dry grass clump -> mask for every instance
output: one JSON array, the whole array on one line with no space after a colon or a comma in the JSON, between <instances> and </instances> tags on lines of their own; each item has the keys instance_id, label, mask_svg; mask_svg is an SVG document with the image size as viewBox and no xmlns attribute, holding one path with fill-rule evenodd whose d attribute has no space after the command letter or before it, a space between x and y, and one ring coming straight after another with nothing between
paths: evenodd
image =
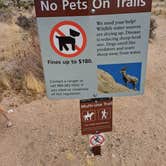
<instances>
[{"instance_id":1,"label":"dry grass clump","mask_svg":"<svg viewBox=\"0 0 166 166\"><path fill-rule=\"evenodd\" d=\"M157 23L155 18L153 17L151 17L150 23L150 27L149 38L151 39L155 39L156 35Z\"/></svg>"},{"instance_id":2,"label":"dry grass clump","mask_svg":"<svg viewBox=\"0 0 166 166\"><path fill-rule=\"evenodd\" d=\"M24 88L26 88L28 90L32 91L34 93L44 93L45 89L44 87L44 83L40 80L36 78L32 72L29 72L28 74L24 76L24 86L25 84Z\"/></svg>"},{"instance_id":3,"label":"dry grass clump","mask_svg":"<svg viewBox=\"0 0 166 166\"><path fill-rule=\"evenodd\" d=\"M0 101L1 101L3 97L2 98L4 91L5 91L10 89L11 87L10 76L9 75L4 73L0 73Z\"/></svg>"},{"instance_id":4,"label":"dry grass clump","mask_svg":"<svg viewBox=\"0 0 166 166\"><path fill-rule=\"evenodd\" d=\"M162 16L166 16L166 1L164 0L153 0L152 11L153 15L160 16L161 15Z\"/></svg>"},{"instance_id":5,"label":"dry grass clump","mask_svg":"<svg viewBox=\"0 0 166 166\"><path fill-rule=\"evenodd\" d=\"M0 22L11 23L12 21L12 15L13 13L9 10L0 9Z\"/></svg>"},{"instance_id":6,"label":"dry grass clump","mask_svg":"<svg viewBox=\"0 0 166 166\"><path fill-rule=\"evenodd\" d=\"M43 74L43 70L40 53L39 42L36 33L35 33L32 28L28 33L28 39L24 41L25 46L23 46L23 48L17 56L17 60L15 66L14 75L16 76L15 78L17 90L18 90L25 94L26 95L32 96L43 95L45 91L44 80Z\"/></svg>"},{"instance_id":7,"label":"dry grass clump","mask_svg":"<svg viewBox=\"0 0 166 166\"><path fill-rule=\"evenodd\" d=\"M1 73L0 74L0 92L2 92L2 91L10 88L10 80L9 75Z\"/></svg>"},{"instance_id":8,"label":"dry grass clump","mask_svg":"<svg viewBox=\"0 0 166 166\"><path fill-rule=\"evenodd\" d=\"M5 5L5 1L4 0L0 0L0 10L2 8L6 8L8 6Z\"/></svg>"},{"instance_id":9,"label":"dry grass clump","mask_svg":"<svg viewBox=\"0 0 166 166\"><path fill-rule=\"evenodd\" d=\"M166 9L165 8L161 9L163 8L156 8L152 10L153 15L158 16L166 16Z\"/></svg>"},{"instance_id":10,"label":"dry grass clump","mask_svg":"<svg viewBox=\"0 0 166 166\"><path fill-rule=\"evenodd\" d=\"M20 30L18 26L12 24L8 24L0 22L0 28L1 26L0 31L0 60L3 61L7 61L11 59L11 60L16 58L14 57L19 54L22 44L21 45L22 41L23 35L22 36L19 32Z\"/></svg>"},{"instance_id":11,"label":"dry grass clump","mask_svg":"<svg viewBox=\"0 0 166 166\"><path fill-rule=\"evenodd\" d=\"M33 93L44 93L45 89L44 88L44 83L42 63L41 60L39 43L37 34L36 21L34 17L26 18L28 17L23 16L19 16L17 22L18 20L17 24L22 28L23 32L23 33L27 34L26 39L23 40L23 49L18 56L22 57L17 61L18 66L20 66L19 69L20 71L21 69L22 73L19 73L23 76L22 79L23 89L25 89L30 91ZM25 26L28 25L28 27Z\"/></svg>"},{"instance_id":12,"label":"dry grass clump","mask_svg":"<svg viewBox=\"0 0 166 166\"><path fill-rule=\"evenodd\" d=\"M26 9L26 10L33 7L34 5L34 1L32 0L12 0L14 6L20 8Z\"/></svg>"}]
</instances>

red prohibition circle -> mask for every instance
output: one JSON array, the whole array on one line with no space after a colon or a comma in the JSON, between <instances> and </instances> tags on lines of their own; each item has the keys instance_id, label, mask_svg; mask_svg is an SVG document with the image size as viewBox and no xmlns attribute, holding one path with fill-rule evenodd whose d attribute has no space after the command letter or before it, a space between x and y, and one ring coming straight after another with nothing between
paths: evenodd
<instances>
[{"instance_id":1,"label":"red prohibition circle","mask_svg":"<svg viewBox=\"0 0 166 166\"><path fill-rule=\"evenodd\" d=\"M98 144L102 145L100 144L104 143L105 139L103 135L99 135L102 139L102 141L98 143ZM93 147L95 144L94 145L92 141L95 137L95 134L92 138L91 136L90 143Z\"/></svg>"},{"instance_id":2,"label":"red prohibition circle","mask_svg":"<svg viewBox=\"0 0 166 166\"><path fill-rule=\"evenodd\" d=\"M81 54L81 51L82 53L84 49L85 49L87 41L86 34L82 27L78 24L72 21L63 21L55 25L51 31L50 36L50 41L52 49L59 55L66 58L72 58L77 56ZM54 41L54 33L57 32L60 27L64 26L65 25L70 25L75 27L81 32L83 40L81 48L78 49L77 52L71 54L67 54L63 53L55 46Z\"/></svg>"}]
</instances>

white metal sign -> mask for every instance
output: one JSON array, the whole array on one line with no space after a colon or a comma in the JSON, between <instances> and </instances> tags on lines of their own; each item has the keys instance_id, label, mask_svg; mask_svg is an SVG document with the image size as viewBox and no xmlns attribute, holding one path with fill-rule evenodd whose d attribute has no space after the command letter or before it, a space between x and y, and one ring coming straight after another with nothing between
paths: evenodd
<instances>
[{"instance_id":1,"label":"white metal sign","mask_svg":"<svg viewBox=\"0 0 166 166\"><path fill-rule=\"evenodd\" d=\"M146 68L148 43L151 5L152 0L137 0L133 1L119 0L81 0L77 1L69 0L35 0L36 11L41 47L47 93L48 97L52 99L71 98L78 98L82 99L89 98L95 98L117 96L121 96L138 95L143 94L144 91ZM105 115L103 111L103 119Z\"/></svg>"}]
</instances>

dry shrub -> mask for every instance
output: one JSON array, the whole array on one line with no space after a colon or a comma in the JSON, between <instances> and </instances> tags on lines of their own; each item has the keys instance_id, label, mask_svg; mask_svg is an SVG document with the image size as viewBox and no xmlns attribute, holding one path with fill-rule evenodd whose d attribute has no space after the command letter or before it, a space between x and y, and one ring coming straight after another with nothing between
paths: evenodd
<instances>
[{"instance_id":1,"label":"dry shrub","mask_svg":"<svg viewBox=\"0 0 166 166\"><path fill-rule=\"evenodd\" d=\"M11 23L12 23L12 15L13 13L9 10L0 10L0 22Z\"/></svg>"},{"instance_id":2,"label":"dry shrub","mask_svg":"<svg viewBox=\"0 0 166 166\"><path fill-rule=\"evenodd\" d=\"M16 86L16 90L21 92L23 95L28 96L26 95L33 97L32 100L33 100L39 97L39 95L42 97L45 91L44 83L43 70L40 53L39 45L37 39L35 43L34 43L31 41L27 43L26 42L26 47L22 50L21 50L17 60L16 63L15 68L13 71L14 80L13 83L18 86Z\"/></svg>"},{"instance_id":3,"label":"dry shrub","mask_svg":"<svg viewBox=\"0 0 166 166\"><path fill-rule=\"evenodd\" d=\"M8 75L6 74L4 74L0 73L0 89L1 93L2 91L10 88L10 80Z\"/></svg>"},{"instance_id":4,"label":"dry shrub","mask_svg":"<svg viewBox=\"0 0 166 166\"><path fill-rule=\"evenodd\" d=\"M10 85L11 87L10 83L10 79L8 78L10 78L6 73L6 75L2 73L0 73L0 103L3 98L2 96L3 96L4 91L10 89Z\"/></svg>"},{"instance_id":5,"label":"dry shrub","mask_svg":"<svg viewBox=\"0 0 166 166\"><path fill-rule=\"evenodd\" d=\"M15 6L19 8L22 8L27 10L28 9L33 7L34 5L34 1L32 0L12 0L14 5Z\"/></svg>"},{"instance_id":6,"label":"dry shrub","mask_svg":"<svg viewBox=\"0 0 166 166\"><path fill-rule=\"evenodd\" d=\"M165 10L166 5L166 1L164 0L153 0L152 11L153 15L160 16L166 16L166 8Z\"/></svg>"},{"instance_id":7,"label":"dry shrub","mask_svg":"<svg viewBox=\"0 0 166 166\"><path fill-rule=\"evenodd\" d=\"M26 17L27 16L20 15L17 19L16 24L22 28L26 30L28 30L31 26L31 19Z\"/></svg>"},{"instance_id":8,"label":"dry shrub","mask_svg":"<svg viewBox=\"0 0 166 166\"><path fill-rule=\"evenodd\" d=\"M2 43L1 41L3 47L0 47L1 52L0 58L0 62L1 72L4 73L8 73L8 77L5 78L4 76L0 78L0 91L5 92L1 94L3 94L6 92L5 89L9 89L10 86L10 92L16 94L14 95L22 96L22 99L26 102L30 102L43 96L45 91L44 83L43 70L41 59L40 52L39 42L37 34L36 25L35 19L31 17L31 18L27 20L34 20L29 22L29 28L26 28L12 24L10 29L4 22L3 27L6 25L8 31L5 31L4 36L5 34L5 39ZM7 41L10 40L11 46L11 48L3 46L6 45L5 41ZM13 30L13 26L18 28L17 30ZM1 35L3 37L2 32ZM7 35L10 34L12 35Z\"/></svg>"},{"instance_id":9,"label":"dry shrub","mask_svg":"<svg viewBox=\"0 0 166 166\"><path fill-rule=\"evenodd\" d=\"M44 78L43 73L43 69L41 60L39 42L37 32L36 18L29 13L24 13L22 8L20 9L19 14L17 8L11 7L12 12L10 14L10 5L9 10L7 9L0 10L0 36L1 40L0 45L0 97L4 97L8 93L15 96L21 97L21 100L31 102L31 101L42 97L45 93Z\"/></svg>"},{"instance_id":10,"label":"dry shrub","mask_svg":"<svg viewBox=\"0 0 166 166\"><path fill-rule=\"evenodd\" d=\"M22 28L23 32L23 33L27 34L27 37L21 42L23 43L22 50L19 51L21 52L17 55L18 57L16 64L17 68L15 70L15 76L17 72L19 74L17 75L21 77L20 79L22 88L24 91L26 96L27 95L35 96L36 94L40 94L43 95L43 94L45 91L44 84L43 69L41 60L40 51L39 42L37 34L36 21L34 17L32 17L28 18L24 16L20 16L18 20L17 25L18 25ZM28 24L28 28L27 26Z\"/></svg>"},{"instance_id":11,"label":"dry shrub","mask_svg":"<svg viewBox=\"0 0 166 166\"><path fill-rule=\"evenodd\" d=\"M5 8L6 7L4 1L5 0L0 0L0 9L3 8Z\"/></svg>"},{"instance_id":12,"label":"dry shrub","mask_svg":"<svg viewBox=\"0 0 166 166\"><path fill-rule=\"evenodd\" d=\"M166 16L166 9L164 9L166 8L162 9L158 8L160 9L153 9L152 11L153 15L158 16Z\"/></svg>"},{"instance_id":13,"label":"dry shrub","mask_svg":"<svg viewBox=\"0 0 166 166\"><path fill-rule=\"evenodd\" d=\"M45 89L44 87L44 83L40 80L36 78L32 72L29 72L26 76L25 74L24 80L24 84L26 89L32 91L34 93L40 93L40 94L44 93Z\"/></svg>"},{"instance_id":14,"label":"dry shrub","mask_svg":"<svg viewBox=\"0 0 166 166\"><path fill-rule=\"evenodd\" d=\"M154 39L156 36L157 23L155 18L153 17L151 17L150 24L150 30L149 37L150 39Z\"/></svg>"},{"instance_id":15,"label":"dry shrub","mask_svg":"<svg viewBox=\"0 0 166 166\"><path fill-rule=\"evenodd\" d=\"M0 27L3 29L0 29L0 61L4 61L7 62L7 61L15 59L15 57L19 52L20 48L22 48L21 45L22 35L19 33L20 29L18 26L11 24L10 25L5 23L0 22ZM2 66L5 66L2 64L1 62Z\"/></svg>"}]
</instances>

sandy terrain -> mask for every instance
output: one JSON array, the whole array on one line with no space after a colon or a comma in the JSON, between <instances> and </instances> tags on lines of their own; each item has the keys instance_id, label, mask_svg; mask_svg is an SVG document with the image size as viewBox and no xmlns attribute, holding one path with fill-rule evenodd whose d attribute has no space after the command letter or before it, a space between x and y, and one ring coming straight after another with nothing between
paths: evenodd
<instances>
[{"instance_id":1,"label":"sandy terrain","mask_svg":"<svg viewBox=\"0 0 166 166\"><path fill-rule=\"evenodd\" d=\"M166 41L166 33L165 29L166 25L166 19L158 16L157 21L159 26L157 30L157 38L149 46L149 52L147 74L145 89L145 93L143 96L114 98L113 125L113 132L106 134L106 142L102 149L102 156L98 157L93 157L89 149L88 136L81 136L80 123L79 100L56 100L52 101L47 99L46 97L28 104L24 104L22 100L22 96L17 96L14 94L6 93L0 104L7 110L10 109L15 109L13 113L8 114L14 124L13 128L6 128L4 118L0 114L0 166L166 166L166 120L165 102L166 94L166 80L165 76L166 70L166 60L165 62L166 49L165 45ZM11 28L6 26L6 31ZM0 28L0 34L3 34ZM1 42L4 42L1 37ZM12 30L17 31L17 29Z\"/></svg>"}]
</instances>

